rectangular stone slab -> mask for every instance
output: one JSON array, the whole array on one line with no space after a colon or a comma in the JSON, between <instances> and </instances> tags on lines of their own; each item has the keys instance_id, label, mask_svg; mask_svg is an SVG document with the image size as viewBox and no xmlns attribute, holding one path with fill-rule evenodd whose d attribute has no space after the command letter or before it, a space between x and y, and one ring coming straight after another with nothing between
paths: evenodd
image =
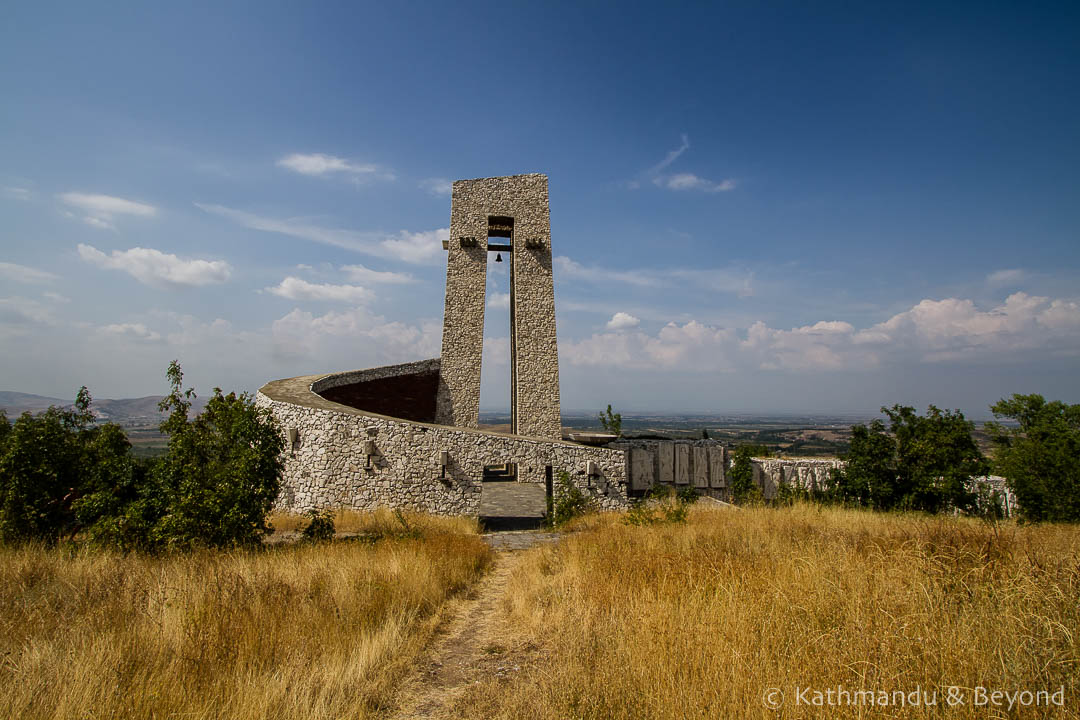
<instances>
[{"instance_id":1,"label":"rectangular stone slab","mask_svg":"<svg viewBox=\"0 0 1080 720\"><path fill-rule=\"evenodd\" d=\"M725 465L724 458L724 449L721 445L707 448L708 454L710 486L714 488L722 488L726 487Z\"/></svg>"},{"instance_id":2,"label":"rectangular stone slab","mask_svg":"<svg viewBox=\"0 0 1080 720\"><path fill-rule=\"evenodd\" d=\"M655 462L653 454L643 448L634 448L629 451L631 489L635 491L645 491L653 486L655 474Z\"/></svg>"},{"instance_id":3,"label":"rectangular stone slab","mask_svg":"<svg viewBox=\"0 0 1080 720\"><path fill-rule=\"evenodd\" d=\"M707 448L696 446L692 448L692 473L693 483L695 488L709 488L709 479L708 472L709 470Z\"/></svg>"},{"instance_id":4,"label":"rectangular stone slab","mask_svg":"<svg viewBox=\"0 0 1080 720\"><path fill-rule=\"evenodd\" d=\"M658 444L656 451L657 457L657 478L658 482L666 484L674 484L674 443L670 442L662 442Z\"/></svg>"},{"instance_id":5,"label":"rectangular stone slab","mask_svg":"<svg viewBox=\"0 0 1080 720\"><path fill-rule=\"evenodd\" d=\"M691 480L690 465L690 446L683 443L675 444L675 483L678 485L684 485L689 484Z\"/></svg>"}]
</instances>

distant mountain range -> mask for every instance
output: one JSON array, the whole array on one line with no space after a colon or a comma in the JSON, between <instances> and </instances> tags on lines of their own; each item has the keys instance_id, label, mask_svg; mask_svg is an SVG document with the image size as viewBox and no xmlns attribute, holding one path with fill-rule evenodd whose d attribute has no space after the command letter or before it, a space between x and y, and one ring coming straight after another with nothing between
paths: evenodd
<instances>
[{"instance_id":1,"label":"distant mountain range","mask_svg":"<svg viewBox=\"0 0 1080 720\"><path fill-rule=\"evenodd\" d=\"M146 397L122 399L93 399L91 409L97 419L103 422L113 422L126 427L156 426L163 418L157 407L163 396L146 396ZM19 392L0 391L0 407L11 421L24 412L39 413L51 406L71 407L73 401ZM193 413L200 412L205 405L205 399L197 398L193 404Z\"/></svg>"}]
</instances>

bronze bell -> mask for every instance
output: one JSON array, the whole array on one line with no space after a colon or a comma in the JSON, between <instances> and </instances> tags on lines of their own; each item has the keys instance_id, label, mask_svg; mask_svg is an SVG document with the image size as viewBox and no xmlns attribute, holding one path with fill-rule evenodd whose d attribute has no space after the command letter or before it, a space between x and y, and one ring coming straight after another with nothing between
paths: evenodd
<instances>
[{"instance_id":1,"label":"bronze bell","mask_svg":"<svg viewBox=\"0 0 1080 720\"><path fill-rule=\"evenodd\" d=\"M500 263L502 262L501 253L497 253L495 261Z\"/></svg>"}]
</instances>

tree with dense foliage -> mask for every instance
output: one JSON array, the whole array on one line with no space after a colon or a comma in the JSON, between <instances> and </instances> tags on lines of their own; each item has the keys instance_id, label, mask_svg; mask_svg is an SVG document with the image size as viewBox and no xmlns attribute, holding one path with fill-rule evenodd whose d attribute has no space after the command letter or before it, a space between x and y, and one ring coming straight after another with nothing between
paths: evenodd
<instances>
[{"instance_id":1,"label":"tree with dense foliage","mask_svg":"<svg viewBox=\"0 0 1080 720\"><path fill-rule=\"evenodd\" d=\"M1027 520L1080 522L1080 405L1068 405L1059 401L1048 402L1039 394L1023 395L1015 394L1010 398L1001 400L990 408L995 416L1016 421L1019 427L1012 428L989 422L987 426L995 445L995 465L997 472L1004 476L1017 501L1020 515Z\"/></svg>"},{"instance_id":2,"label":"tree with dense foliage","mask_svg":"<svg viewBox=\"0 0 1080 720\"><path fill-rule=\"evenodd\" d=\"M100 485L121 484L127 481L132 471L130 446L122 429L113 423L94 425L94 416L90 410L91 396L84 385L79 391L72 407L67 409L53 406L36 416L25 412L11 425L5 417L0 424L0 542L42 541L49 543L77 530L76 507L79 498L90 489Z\"/></svg>"},{"instance_id":3,"label":"tree with dense foliage","mask_svg":"<svg viewBox=\"0 0 1080 720\"><path fill-rule=\"evenodd\" d=\"M990 466L972 437L974 425L958 411L942 411L931 404L923 417L910 407L895 405L891 408L881 408L890 421L888 433L883 422L877 419L868 425L853 425L850 448L845 457L845 468L835 475L834 495L837 499L880 510L905 509L938 512L950 508L968 511L976 509L976 495L973 491L972 478L987 474Z\"/></svg>"},{"instance_id":4,"label":"tree with dense foliage","mask_svg":"<svg viewBox=\"0 0 1080 720\"><path fill-rule=\"evenodd\" d=\"M160 494L166 510L151 534L151 542L173 546L200 544L221 547L259 542L268 530L265 519L279 491L284 440L276 422L268 410L255 407L250 393L224 395L217 387L202 413L192 420L187 417L195 394L192 389L182 390L182 370L174 360L167 371L172 391L160 403L159 408L170 413L161 425L161 431L169 436L168 451L154 469L154 490Z\"/></svg>"}]
</instances>

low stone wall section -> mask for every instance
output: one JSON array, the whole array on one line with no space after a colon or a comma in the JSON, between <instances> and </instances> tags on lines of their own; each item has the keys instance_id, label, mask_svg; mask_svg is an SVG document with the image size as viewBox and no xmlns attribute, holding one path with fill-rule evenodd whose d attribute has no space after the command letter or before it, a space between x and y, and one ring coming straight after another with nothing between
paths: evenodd
<instances>
[{"instance_id":1,"label":"low stone wall section","mask_svg":"<svg viewBox=\"0 0 1080 720\"><path fill-rule=\"evenodd\" d=\"M830 472L834 469L841 469L845 464L836 458L821 459L800 458L796 459L772 458L753 458L751 462L754 470L754 482L761 490L766 499L774 498L780 485L784 483L792 487L807 490L817 490L829 486Z\"/></svg>"},{"instance_id":2,"label":"low stone wall section","mask_svg":"<svg viewBox=\"0 0 1080 720\"><path fill-rule=\"evenodd\" d=\"M545 483L545 466L552 465L555 494L559 494L558 474L563 470L600 510L624 509L629 504L625 471L625 454L621 450L586 446L573 443L416 422L369 412L332 402L313 391L376 379L430 372L432 361L343 373L305 376L270 382L257 392L256 405L270 409L286 434L285 464L277 509L300 512L315 508L346 508L366 511L381 507L405 508L441 514L478 515L484 466L517 463L519 481ZM449 454L445 472L437 461L442 450ZM589 476L590 461L595 474Z\"/></svg>"}]
</instances>

